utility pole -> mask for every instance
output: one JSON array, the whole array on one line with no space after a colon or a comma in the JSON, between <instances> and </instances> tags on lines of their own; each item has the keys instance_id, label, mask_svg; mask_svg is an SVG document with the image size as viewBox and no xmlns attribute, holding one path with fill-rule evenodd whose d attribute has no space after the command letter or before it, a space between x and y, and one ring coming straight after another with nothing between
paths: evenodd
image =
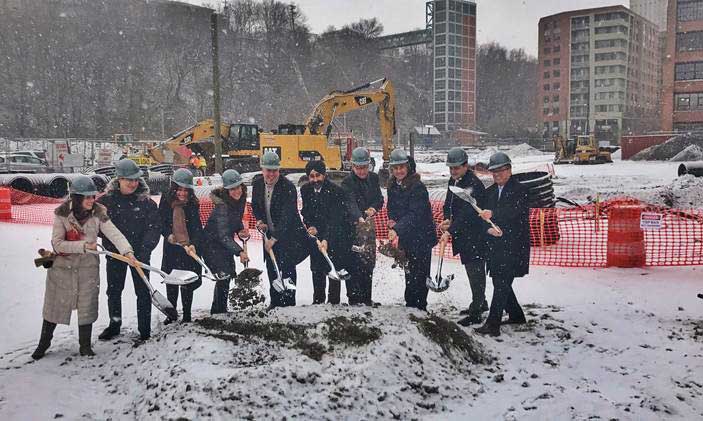
<instances>
[{"instance_id":1,"label":"utility pole","mask_svg":"<svg viewBox=\"0 0 703 421\"><path fill-rule=\"evenodd\" d=\"M220 110L220 94L219 71L218 33L217 13L212 12L211 17L212 54L213 91L214 110L214 125L215 173L223 174L222 147L222 142L220 130L221 121Z\"/></svg>"}]
</instances>

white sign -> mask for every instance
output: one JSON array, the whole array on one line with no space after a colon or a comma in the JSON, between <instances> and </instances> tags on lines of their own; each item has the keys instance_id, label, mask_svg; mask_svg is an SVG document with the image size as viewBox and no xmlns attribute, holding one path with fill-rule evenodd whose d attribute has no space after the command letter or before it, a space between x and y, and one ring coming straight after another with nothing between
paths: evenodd
<instances>
[{"instance_id":1,"label":"white sign","mask_svg":"<svg viewBox=\"0 0 703 421\"><path fill-rule=\"evenodd\" d=\"M98 151L97 156L97 160L96 161L98 166L107 166L112 164L113 158L113 152L111 149L107 148L103 148L99 150Z\"/></svg>"},{"instance_id":2,"label":"white sign","mask_svg":"<svg viewBox=\"0 0 703 421\"><path fill-rule=\"evenodd\" d=\"M662 228L663 214L659 213L649 212L641 212L640 227L643 230L658 230Z\"/></svg>"}]
</instances>

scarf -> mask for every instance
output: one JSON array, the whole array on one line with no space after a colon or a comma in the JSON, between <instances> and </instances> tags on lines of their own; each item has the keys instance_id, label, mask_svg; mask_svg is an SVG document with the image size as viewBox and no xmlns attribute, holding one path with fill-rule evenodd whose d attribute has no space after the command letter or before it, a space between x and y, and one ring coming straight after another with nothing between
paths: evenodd
<instances>
[{"instance_id":1,"label":"scarf","mask_svg":"<svg viewBox=\"0 0 703 421\"><path fill-rule=\"evenodd\" d=\"M174 243L182 245L186 245L190 244L190 241L187 228L185 212L184 208L188 201L182 201L174 200L171 204L173 212L173 217L172 230Z\"/></svg>"}]
</instances>

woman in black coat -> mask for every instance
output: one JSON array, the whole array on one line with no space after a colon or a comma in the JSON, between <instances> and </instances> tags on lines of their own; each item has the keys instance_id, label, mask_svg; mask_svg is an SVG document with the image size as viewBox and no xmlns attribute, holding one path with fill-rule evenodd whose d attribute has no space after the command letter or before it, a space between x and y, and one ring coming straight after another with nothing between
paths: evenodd
<instances>
[{"instance_id":1,"label":"woman in black coat","mask_svg":"<svg viewBox=\"0 0 703 421\"><path fill-rule=\"evenodd\" d=\"M397 149L391 153L391 167L392 175L389 181L388 194L389 240L394 240L397 236L399 247L406 252L408 259L408 266L406 270L406 285L405 294L406 306L426 310L428 290L426 281L430 274L431 257L432 249L437 243L436 231L427 190L416 171L414 162L404 151Z\"/></svg>"},{"instance_id":2,"label":"woman in black coat","mask_svg":"<svg viewBox=\"0 0 703 421\"><path fill-rule=\"evenodd\" d=\"M199 202L194 194L192 180L192 173L185 169L178 169L173 176L170 190L161 199L159 205L159 214L162 224L162 234L164 238L162 262L161 269L168 273L175 269L191 271L201 276L202 268L193 258L188 255L184 247L194 249L196 253L202 248L204 232L200 218ZM182 322L191 322L191 310L193 298L193 291L203 284L200 278L196 282L180 287L183 310ZM172 305L176 308L179 294L179 285L166 285L167 296Z\"/></svg>"},{"instance_id":3,"label":"woman in black coat","mask_svg":"<svg viewBox=\"0 0 703 421\"><path fill-rule=\"evenodd\" d=\"M214 208L208 219L205 228L205 237L207 245L203 254L207 265L221 280L216 282L211 310L211 314L227 313L230 280L236 276L234 256L239 256L241 264L248 262L248 256L233 238L237 234L242 238L248 238L249 234L242 221L246 204L247 190L239 173L234 170L226 170L223 175L223 188L213 190L210 195Z\"/></svg>"}]
</instances>

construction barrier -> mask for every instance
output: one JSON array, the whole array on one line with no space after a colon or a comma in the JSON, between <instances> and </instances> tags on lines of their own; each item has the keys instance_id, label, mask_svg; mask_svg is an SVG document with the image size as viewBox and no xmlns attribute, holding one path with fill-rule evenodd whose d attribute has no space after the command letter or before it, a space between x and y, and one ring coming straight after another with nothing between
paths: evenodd
<instances>
[{"instance_id":1,"label":"construction barrier","mask_svg":"<svg viewBox=\"0 0 703 421\"><path fill-rule=\"evenodd\" d=\"M12 216L11 189L7 188L0 188L0 220L11 220Z\"/></svg>"},{"instance_id":2,"label":"construction barrier","mask_svg":"<svg viewBox=\"0 0 703 421\"><path fill-rule=\"evenodd\" d=\"M535 208L530 210L531 265L571 267L596 267L621 266L625 267L703 265L703 210L691 210L673 209L646 204L633 199L614 199L605 202L578 207L564 208ZM53 211L61 200L41 197L13 190L11 194L13 223L26 223L51 225L53 221ZM374 218L378 239L386 239L388 234L387 223L388 219L385 208ZM256 231L250 205L247 205L244 217L254 239L260 239L260 234ZM431 201L434 220L437 225L443 220L442 201ZM201 199L201 220L204 224L214 207L208 199ZM453 258L451 247L447 247L444 257Z\"/></svg>"}]
</instances>

